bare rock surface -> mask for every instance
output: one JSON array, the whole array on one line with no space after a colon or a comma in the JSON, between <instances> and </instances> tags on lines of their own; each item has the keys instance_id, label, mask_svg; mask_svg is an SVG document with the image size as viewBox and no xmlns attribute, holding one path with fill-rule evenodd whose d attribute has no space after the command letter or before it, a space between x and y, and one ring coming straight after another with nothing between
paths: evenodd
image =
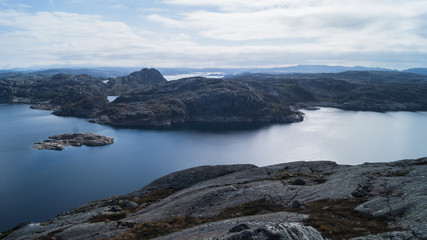
<instances>
[{"instance_id":1,"label":"bare rock surface","mask_svg":"<svg viewBox=\"0 0 427 240\"><path fill-rule=\"evenodd\" d=\"M203 166L173 173L154 181L138 191L122 196L115 196L92 202L58 216L46 222L25 224L3 234L2 239L72 239L213 239L358 239L427 239L427 184L426 180L427 168L427 158L383 163L367 163L354 166L337 164L330 161L294 162L262 167L250 165ZM302 205L298 208L291 208L295 200ZM303 180L304 185L292 184Z\"/></svg>"},{"instance_id":2,"label":"bare rock surface","mask_svg":"<svg viewBox=\"0 0 427 240\"><path fill-rule=\"evenodd\" d=\"M114 143L114 138L100 135L89 132L82 133L69 133L60 135L50 136L49 139L45 140L42 142L36 142L31 148L42 150L57 150L59 151L65 149L66 146L80 146L84 145L89 146L101 146L110 144Z\"/></svg>"},{"instance_id":3,"label":"bare rock surface","mask_svg":"<svg viewBox=\"0 0 427 240\"><path fill-rule=\"evenodd\" d=\"M203 224L198 226L157 238L159 240L171 240L175 239L179 240L194 239L210 239L214 240L225 239L271 239L272 236L277 237L273 239L323 239L319 232L310 227L305 227L300 223L309 217L308 215L285 212L278 212L280 213L264 214L253 216L236 218L215 222ZM290 237L293 236L299 236L303 236L302 238Z\"/></svg>"}]
</instances>

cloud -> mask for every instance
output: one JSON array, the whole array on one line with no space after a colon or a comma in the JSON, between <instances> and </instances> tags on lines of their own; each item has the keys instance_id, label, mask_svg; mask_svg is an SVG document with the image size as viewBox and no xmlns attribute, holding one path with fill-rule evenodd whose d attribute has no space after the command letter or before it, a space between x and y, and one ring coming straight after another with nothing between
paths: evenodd
<instances>
[{"instance_id":1,"label":"cloud","mask_svg":"<svg viewBox=\"0 0 427 240\"><path fill-rule=\"evenodd\" d=\"M205 8L182 13L177 17L172 18L156 16L150 16L150 20L158 22L170 27L184 27L197 31L199 36L212 39L230 41L252 41L275 40L277 45L282 41L284 45L288 43L296 47L310 43L309 48L339 51L409 51L416 49L423 52L427 52L427 42L425 36L425 26L420 28L427 20L427 5L421 0L404 1L380 0L379 1L357 0L344 1L338 0L323 0L319 1L307 0L296 1L290 0L262 0L252 1L238 0L234 1L222 0L211 1L205 0L164 0L168 4L191 6L197 6ZM204 10L207 6L219 8L219 10Z\"/></svg>"},{"instance_id":2,"label":"cloud","mask_svg":"<svg viewBox=\"0 0 427 240\"><path fill-rule=\"evenodd\" d=\"M17 5L19 6L17 7L22 8L30 8L32 7L26 4L21 4L23 3Z\"/></svg>"},{"instance_id":3,"label":"cloud","mask_svg":"<svg viewBox=\"0 0 427 240\"><path fill-rule=\"evenodd\" d=\"M93 61L100 61L101 56L105 57L114 52L129 53L134 46L140 49L151 46L142 36L135 34L133 29L121 22L105 21L97 15L88 15L74 14L62 12L38 12L34 14L12 11L4 11L0 13L0 27L5 26L13 31L0 32L0 50L3 56L8 56L8 65L31 65L56 64L60 63L65 64L81 64Z\"/></svg>"},{"instance_id":4,"label":"cloud","mask_svg":"<svg viewBox=\"0 0 427 240\"><path fill-rule=\"evenodd\" d=\"M399 1L385 0L372 1L362 0L306 0L296 1L292 0L232 1L219 0L213 1L197 0L164 0L161 4L135 5L119 11L125 15L136 14L144 17L130 18L127 23L125 18L113 17L121 21L111 21L107 16L61 12L24 12L20 10L0 10L0 69L8 66L23 67L35 65L57 65L146 66L169 67L231 67L276 66L302 64L321 64L362 65L399 68L427 65L427 5L418 0ZM143 11L139 9L142 5L149 11Z\"/></svg>"},{"instance_id":5,"label":"cloud","mask_svg":"<svg viewBox=\"0 0 427 240\"><path fill-rule=\"evenodd\" d=\"M215 7L221 10L226 11L230 11L234 12L239 11L247 11L260 10L272 8L287 8L299 6L304 5L311 5L316 2L312 0L301 0L297 1L293 0L253 0L249 1L245 0L235 0L231 1L227 0L217 0L213 1L207 0L164 0L163 2L167 4L179 5L190 6Z\"/></svg>"},{"instance_id":6,"label":"cloud","mask_svg":"<svg viewBox=\"0 0 427 240\"><path fill-rule=\"evenodd\" d=\"M127 9L127 6L126 6L122 4L115 4L113 5L109 8L120 10Z\"/></svg>"},{"instance_id":7,"label":"cloud","mask_svg":"<svg viewBox=\"0 0 427 240\"><path fill-rule=\"evenodd\" d=\"M158 22L170 27L182 27L186 26L184 21L175 20L171 18L166 17L156 14L151 14L153 15L148 15L147 18L148 19L152 21Z\"/></svg>"}]
</instances>

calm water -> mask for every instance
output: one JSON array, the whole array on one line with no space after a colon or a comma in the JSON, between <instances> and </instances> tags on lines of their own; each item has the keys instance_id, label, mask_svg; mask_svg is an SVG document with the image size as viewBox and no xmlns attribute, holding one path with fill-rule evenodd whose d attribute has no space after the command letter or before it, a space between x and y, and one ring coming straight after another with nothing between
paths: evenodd
<instances>
[{"instance_id":1,"label":"calm water","mask_svg":"<svg viewBox=\"0 0 427 240\"><path fill-rule=\"evenodd\" d=\"M8 229L21 222L36 221L43 221L86 202L108 196L128 193L138 189L154 179L171 172L200 165L251 163L261 166L291 161L332 160L342 164L357 164L365 162L386 161L427 156L427 112L410 113L406 112L382 113L364 112L350 112L333 109L322 109L318 111L308 111L303 123L273 125L243 130L206 129L154 130L120 129L89 123L84 119L56 117L48 111L30 110L27 105L0 105L0 231ZM117 138L113 145L101 147L71 147L61 152L33 150L29 147L34 143L54 134L89 131Z\"/></svg>"}]
</instances>

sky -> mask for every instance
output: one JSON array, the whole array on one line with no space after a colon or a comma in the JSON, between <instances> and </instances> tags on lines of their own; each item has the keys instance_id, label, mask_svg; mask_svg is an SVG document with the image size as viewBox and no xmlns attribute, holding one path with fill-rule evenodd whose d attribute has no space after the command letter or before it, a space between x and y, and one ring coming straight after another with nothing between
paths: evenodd
<instances>
[{"instance_id":1,"label":"sky","mask_svg":"<svg viewBox=\"0 0 427 240\"><path fill-rule=\"evenodd\" d=\"M275 67L299 65L329 65L383 67L401 70L412 67L427 67L427 4L425 0L223 0L39 0L0 0L0 69L22 68L115 66L126 67Z\"/></svg>"}]
</instances>

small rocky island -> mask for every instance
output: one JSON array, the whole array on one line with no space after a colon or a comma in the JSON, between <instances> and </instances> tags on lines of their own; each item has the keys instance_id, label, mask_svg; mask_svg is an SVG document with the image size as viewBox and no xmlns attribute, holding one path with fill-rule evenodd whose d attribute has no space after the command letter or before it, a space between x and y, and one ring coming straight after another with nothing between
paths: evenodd
<instances>
[{"instance_id":1,"label":"small rocky island","mask_svg":"<svg viewBox=\"0 0 427 240\"><path fill-rule=\"evenodd\" d=\"M69 133L60 135L50 136L48 140L43 140L43 142L36 142L31 148L42 150L55 150L59 151L63 150L67 146L80 146L84 145L89 146L101 146L110 144L114 143L114 138L100 135L89 132L82 133Z\"/></svg>"}]
</instances>

